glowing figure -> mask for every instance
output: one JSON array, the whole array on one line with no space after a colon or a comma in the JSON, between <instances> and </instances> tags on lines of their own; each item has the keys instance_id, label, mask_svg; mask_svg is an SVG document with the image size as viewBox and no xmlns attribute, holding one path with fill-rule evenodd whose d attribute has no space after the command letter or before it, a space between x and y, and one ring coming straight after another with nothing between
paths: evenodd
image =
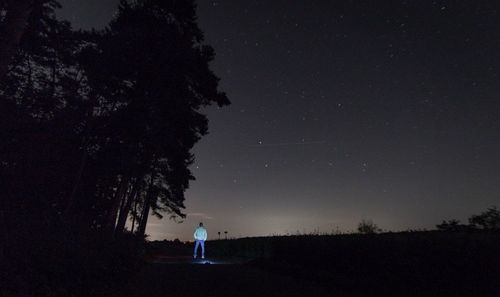
<instances>
[{"instance_id":1,"label":"glowing figure","mask_svg":"<svg viewBox=\"0 0 500 297\"><path fill-rule=\"evenodd\" d=\"M193 258L196 259L197 255L197 250L200 245L201 247L201 258L204 259L204 251L205 253L204 245L205 241L207 238L207 231L203 226L203 222L202 224L200 221L198 229L197 227L194 233L195 245Z\"/></svg>"}]
</instances>

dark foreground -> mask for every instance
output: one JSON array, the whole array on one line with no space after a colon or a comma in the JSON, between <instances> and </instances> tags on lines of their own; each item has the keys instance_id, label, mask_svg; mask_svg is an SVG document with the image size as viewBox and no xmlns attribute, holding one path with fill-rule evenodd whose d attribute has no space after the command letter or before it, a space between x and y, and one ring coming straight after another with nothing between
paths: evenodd
<instances>
[{"instance_id":1,"label":"dark foreground","mask_svg":"<svg viewBox=\"0 0 500 297\"><path fill-rule=\"evenodd\" d=\"M307 276L307 271L296 272L292 271L279 271L271 270L254 263L217 265L213 264L177 264L151 263L146 265L135 279L124 286L118 291L112 292L111 297L189 297L193 296L226 297L250 296L254 297L281 296L336 296L341 297L396 296L400 297L451 296L455 297L468 296L486 297L491 296L499 296L492 292L478 295L467 290L459 289L465 284L457 282L456 289L440 288L439 283L431 284L432 289L425 290L409 286L403 289L397 279L390 280L386 283L380 283L373 288L362 283L355 284L351 281L343 282L342 276L335 278L328 277L329 281L320 278L316 279ZM368 284L370 280L365 279Z\"/></svg>"},{"instance_id":2,"label":"dark foreground","mask_svg":"<svg viewBox=\"0 0 500 297\"><path fill-rule=\"evenodd\" d=\"M464 233L450 232L411 232L368 235L303 236L255 238L247 238L235 240L225 240L206 242L214 264L225 258L224 265L194 265L188 256L192 251L192 246L162 242L151 243L149 251L157 263L147 265L134 283L130 283L121 296L290 296L371 296L424 297L428 296L459 297L500 297L500 234L496 232L472 232ZM227 261L227 259L247 259L247 261Z\"/></svg>"},{"instance_id":3,"label":"dark foreground","mask_svg":"<svg viewBox=\"0 0 500 297\"><path fill-rule=\"evenodd\" d=\"M204 260L192 260L193 244L167 241L146 243L132 238L103 245L96 241L88 241L68 247L67 242L37 242L5 260L8 265L0 264L0 296L45 297L162 297L171 296L175 297L206 296L216 297L249 296L331 296L360 297L380 296L387 297L500 297L500 232L412 232L365 235L353 234L344 235L268 237L210 241L206 244L209 257Z\"/></svg>"},{"instance_id":4,"label":"dark foreground","mask_svg":"<svg viewBox=\"0 0 500 297\"><path fill-rule=\"evenodd\" d=\"M147 265L136 279L119 292L115 292L114 297L161 297L165 296L180 297L200 296L215 297L225 297L248 296L256 297L263 296L353 296L341 291L319 285L315 281L297 279L285 275L281 275L263 270L252 264L235 264L225 265L203 264L163 264L153 263Z\"/></svg>"}]
</instances>

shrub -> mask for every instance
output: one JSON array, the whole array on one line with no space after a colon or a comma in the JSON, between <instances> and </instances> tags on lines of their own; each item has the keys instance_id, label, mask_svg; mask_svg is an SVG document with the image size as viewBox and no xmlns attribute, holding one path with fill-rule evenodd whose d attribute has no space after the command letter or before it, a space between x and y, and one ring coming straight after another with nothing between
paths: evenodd
<instances>
[{"instance_id":1,"label":"shrub","mask_svg":"<svg viewBox=\"0 0 500 297\"><path fill-rule=\"evenodd\" d=\"M467 231L471 229L473 229L469 226L464 224L460 224L460 221L455 219L454 219L446 221L444 219L441 224L436 225L436 228L441 231Z\"/></svg>"},{"instance_id":2,"label":"shrub","mask_svg":"<svg viewBox=\"0 0 500 297\"><path fill-rule=\"evenodd\" d=\"M500 229L500 212L497 208L496 206L492 206L485 211L478 215L474 215L469 218L469 222L471 226L478 228L490 230L495 229Z\"/></svg>"},{"instance_id":3,"label":"shrub","mask_svg":"<svg viewBox=\"0 0 500 297\"><path fill-rule=\"evenodd\" d=\"M382 230L371 220L367 220L363 219L358 225L357 229L359 233L366 234L372 234L380 232Z\"/></svg>"}]
</instances>

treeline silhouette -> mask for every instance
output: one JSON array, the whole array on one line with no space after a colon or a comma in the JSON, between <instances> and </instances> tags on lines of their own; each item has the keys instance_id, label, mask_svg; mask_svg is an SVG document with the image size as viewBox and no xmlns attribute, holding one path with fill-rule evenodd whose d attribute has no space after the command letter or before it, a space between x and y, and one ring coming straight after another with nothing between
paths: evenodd
<instances>
[{"instance_id":1,"label":"treeline silhouette","mask_svg":"<svg viewBox=\"0 0 500 297\"><path fill-rule=\"evenodd\" d=\"M496 206L491 206L485 211L480 214L476 215L472 215L468 220L470 224L461 224L459 220L455 219L447 220L443 220L441 224L436 225L438 230L447 231L465 231L488 230L500 230L500 212Z\"/></svg>"},{"instance_id":2,"label":"treeline silhouette","mask_svg":"<svg viewBox=\"0 0 500 297\"><path fill-rule=\"evenodd\" d=\"M189 168L194 159L191 148L207 132L208 120L199 108L216 104L220 107L230 103L226 95L218 90L218 79L209 68L209 63L214 57L214 50L204 43L203 34L196 23L195 0L154 0L120 1L117 14L104 30L74 31L70 23L55 18L59 3L53 0L2 0L0 4L0 168L0 221L1 235L0 256L4 283L1 293L11 295L73 295L96 294L100 288L87 283L100 278L101 285L110 283L105 276L113 278L136 260L149 216L183 218L184 193L193 177Z\"/></svg>"}]
</instances>

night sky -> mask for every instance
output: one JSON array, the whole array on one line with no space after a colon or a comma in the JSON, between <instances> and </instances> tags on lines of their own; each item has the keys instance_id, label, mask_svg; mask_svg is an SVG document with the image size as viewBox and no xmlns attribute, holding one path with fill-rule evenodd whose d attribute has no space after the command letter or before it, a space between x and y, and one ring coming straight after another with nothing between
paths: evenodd
<instances>
[{"instance_id":1,"label":"night sky","mask_svg":"<svg viewBox=\"0 0 500 297\"><path fill-rule=\"evenodd\" d=\"M466 222L468 217L500 202L500 23L498 1L373 1L225 0L215 1L199 0L199 26L205 33L207 43L214 46L217 56L211 67L221 79L220 88L228 94L233 105L221 109L209 108L210 133L195 146L196 161L191 170L197 179L186 193L187 218L181 225L167 219L159 221L151 218L146 232L154 239L191 239L196 224L203 220L211 239L217 238L217 231L227 231L230 237L341 231L353 231L362 218L371 219L384 230L431 229L442 220L455 218ZM118 0L62 1L61 17L71 20L75 28L102 28L113 16Z\"/></svg>"}]
</instances>

